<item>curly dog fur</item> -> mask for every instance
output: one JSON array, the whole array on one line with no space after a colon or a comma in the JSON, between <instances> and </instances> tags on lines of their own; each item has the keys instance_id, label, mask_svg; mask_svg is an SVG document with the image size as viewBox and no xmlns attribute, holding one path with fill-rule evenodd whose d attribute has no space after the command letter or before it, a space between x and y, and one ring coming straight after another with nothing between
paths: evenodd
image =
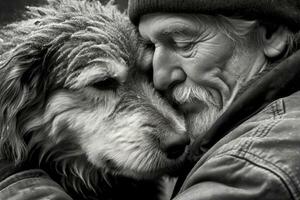
<instances>
[{"instance_id":1,"label":"curly dog fur","mask_svg":"<svg viewBox=\"0 0 300 200\"><path fill-rule=\"evenodd\" d=\"M26 19L1 28L0 33L0 129L0 158L14 162L17 166L42 168L75 199L158 199L160 180L163 175L174 173L182 167L187 153L185 147L188 143L184 121L154 90L146 77L135 68L139 50L137 34L125 15L111 5L102 6L99 2L67 0L53 0L45 7L30 7ZM164 141L171 141L175 138L180 143L176 146L175 155L169 156Z\"/></svg>"}]
</instances>

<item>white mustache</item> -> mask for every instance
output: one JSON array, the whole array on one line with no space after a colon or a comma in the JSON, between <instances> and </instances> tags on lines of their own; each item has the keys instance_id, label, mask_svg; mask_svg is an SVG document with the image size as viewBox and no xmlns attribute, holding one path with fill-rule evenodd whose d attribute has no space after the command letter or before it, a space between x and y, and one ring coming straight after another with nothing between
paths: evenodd
<instances>
[{"instance_id":1,"label":"white mustache","mask_svg":"<svg viewBox=\"0 0 300 200\"><path fill-rule=\"evenodd\" d=\"M186 86L187 85L179 85L174 88L173 89L171 96L173 100L179 104L190 103L198 102L200 101L206 104L214 106L218 108L221 108L220 102L219 104L218 101L213 95L212 89L207 87L204 87L194 84Z\"/></svg>"}]
</instances>

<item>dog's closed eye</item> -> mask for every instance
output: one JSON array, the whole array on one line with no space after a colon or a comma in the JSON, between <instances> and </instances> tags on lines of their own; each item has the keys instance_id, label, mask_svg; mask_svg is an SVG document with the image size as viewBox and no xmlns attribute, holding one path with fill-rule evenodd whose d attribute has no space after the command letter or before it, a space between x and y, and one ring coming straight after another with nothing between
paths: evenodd
<instances>
[{"instance_id":1,"label":"dog's closed eye","mask_svg":"<svg viewBox=\"0 0 300 200\"><path fill-rule=\"evenodd\" d=\"M110 63L108 63L100 65L88 66L82 70L81 70L79 74L74 73L75 75L71 75L67 78L66 83L66 85L73 89L83 88L88 86L100 90L110 90L118 88L119 85L125 82L127 78L128 68L126 65L117 64L113 61L110 61Z\"/></svg>"},{"instance_id":2,"label":"dog's closed eye","mask_svg":"<svg viewBox=\"0 0 300 200\"><path fill-rule=\"evenodd\" d=\"M120 84L116 79L112 78L107 78L107 79L99 81L96 82L91 85L93 87L96 89L101 90L116 90L120 85Z\"/></svg>"}]
</instances>

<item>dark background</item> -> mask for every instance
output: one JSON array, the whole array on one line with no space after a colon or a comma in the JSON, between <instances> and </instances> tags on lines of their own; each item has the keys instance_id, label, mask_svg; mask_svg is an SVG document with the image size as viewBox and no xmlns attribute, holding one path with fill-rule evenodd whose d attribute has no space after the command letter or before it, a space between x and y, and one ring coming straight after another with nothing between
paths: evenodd
<instances>
[{"instance_id":1,"label":"dark background","mask_svg":"<svg viewBox=\"0 0 300 200\"><path fill-rule=\"evenodd\" d=\"M36 6L41 5L46 3L46 0L0 0L0 26L12 22L12 21L20 19L25 10L26 5L34 5ZM114 1L118 6L119 9L123 11L123 10L127 8L127 1L129 0L114 0ZM106 3L110 0L98 0L104 3Z\"/></svg>"}]
</instances>

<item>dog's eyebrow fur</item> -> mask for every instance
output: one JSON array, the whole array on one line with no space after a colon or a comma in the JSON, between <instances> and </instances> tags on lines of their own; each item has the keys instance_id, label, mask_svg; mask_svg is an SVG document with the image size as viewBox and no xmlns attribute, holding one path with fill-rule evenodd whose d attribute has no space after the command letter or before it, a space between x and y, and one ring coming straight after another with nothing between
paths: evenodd
<instances>
[{"instance_id":1,"label":"dog's eyebrow fur","mask_svg":"<svg viewBox=\"0 0 300 200\"><path fill-rule=\"evenodd\" d=\"M116 80L120 83L124 82L126 80L128 71L128 67L110 60L104 59L98 59L96 60L95 60L91 63L89 63L89 67L84 68L77 76L72 78L73 79L67 79L66 84L67 85L69 85L71 89L76 89L84 87L93 84L93 83L105 80L109 78L112 78Z\"/></svg>"}]
</instances>

